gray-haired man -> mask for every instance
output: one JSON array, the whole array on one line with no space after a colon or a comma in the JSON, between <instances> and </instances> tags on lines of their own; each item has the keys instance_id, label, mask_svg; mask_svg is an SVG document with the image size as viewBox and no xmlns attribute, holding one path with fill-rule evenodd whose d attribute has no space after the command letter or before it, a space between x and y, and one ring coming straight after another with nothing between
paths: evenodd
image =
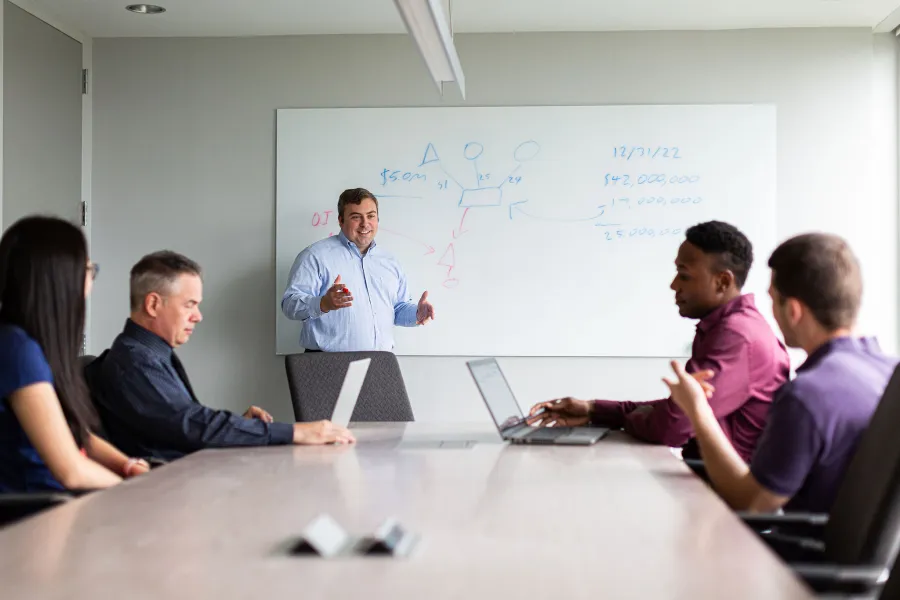
<instances>
[{"instance_id":1,"label":"gray-haired man","mask_svg":"<svg viewBox=\"0 0 900 600\"><path fill-rule=\"evenodd\" d=\"M241 416L201 405L197 400L183 366L174 349L187 342L202 318L199 307L202 300L201 268L195 262L175 252L163 251L144 256L132 269L130 282L131 314L122 333L115 340L112 347L86 368L86 379L108 435L119 447L139 456L149 456L169 460L203 448L287 444L312 444L353 442L353 436L345 429L326 421L292 424L276 423L265 410L252 406Z\"/></svg>"}]
</instances>

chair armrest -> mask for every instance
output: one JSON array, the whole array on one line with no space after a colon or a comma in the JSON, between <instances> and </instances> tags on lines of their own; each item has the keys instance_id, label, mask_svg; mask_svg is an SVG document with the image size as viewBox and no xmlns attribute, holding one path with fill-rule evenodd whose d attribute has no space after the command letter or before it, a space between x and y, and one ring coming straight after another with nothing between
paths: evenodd
<instances>
[{"instance_id":1,"label":"chair armrest","mask_svg":"<svg viewBox=\"0 0 900 600\"><path fill-rule=\"evenodd\" d=\"M684 464L690 468L692 472L703 480L709 483L709 476L704 463L703 459L696 459L688 458L683 460Z\"/></svg>"},{"instance_id":2,"label":"chair armrest","mask_svg":"<svg viewBox=\"0 0 900 600\"><path fill-rule=\"evenodd\" d=\"M887 579L889 572L884 566L859 565L815 564L798 563L789 565L792 570L817 592L846 593L865 593L875 587L883 584Z\"/></svg>"},{"instance_id":3,"label":"chair armrest","mask_svg":"<svg viewBox=\"0 0 900 600\"><path fill-rule=\"evenodd\" d=\"M824 537L824 531L829 519L828 515L823 513L803 513L767 514L745 513L741 512L737 514L749 528L760 534L766 534L774 532L788 536L812 538L820 540Z\"/></svg>"},{"instance_id":4,"label":"chair armrest","mask_svg":"<svg viewBox=\"0 0 900 600\"><path fill-rule=\"evenodd\" d=\"M737 513L743 522L751 529L774 551L786 562L796 562L817 563L824 558L824 532L828 522L828 514L798 513L775 514Z\"/></svg>"},{"instance_id":5,"label":"chair armrest","mask_svg":"<svg viewBox=\"0 0 900 600\"><path fill-rule=\"evenodd\" d=\"M73 497L72 493L65 491L55 491L51 492L37 492L15 493L8 493L0 494L0 506L17 506L44 505L48 506L57 504L68 501Z\"/></svg>"},{"instance_id":6,"label":"chair armrest","mask_svg":"<svg viewBox=\"0 0 900 600\"><path fill-rule=\"evenodd\" d=\"M71 500L73 495L66 492L35 492L33 493L16 493L0 494L0 525L8 524L57 505Z\"/></svg>"},{"instance_id":7,"label":"chair armrest","mask_svg":"<svg viewBox=\"0 0 900 600\"><path fill-rule=\"evenodd\" d=\"M779 514L738 512L737 514L745 523L754 527L760 526L768 528L783 525L787 526L796 524L800 525L823 526L827 524L829 519L829 515L824 513L791 512Z\"/></svg>"}]
</instances>

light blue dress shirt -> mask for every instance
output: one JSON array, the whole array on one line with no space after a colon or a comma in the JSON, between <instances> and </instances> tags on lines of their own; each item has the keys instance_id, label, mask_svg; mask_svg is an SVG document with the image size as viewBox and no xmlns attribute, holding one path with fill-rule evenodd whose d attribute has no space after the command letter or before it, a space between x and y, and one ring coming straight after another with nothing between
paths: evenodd
<instances>
[{"instance_id":1,"label":"light blue dress shirt","mask_svg":"<svg viewBox=\"0 0 900 600\"><path fill-rule=\"evenodd\" d=\"M304 322L299 344L307 349L335 352L348 351L392 350L394 346L393 325L411 327L416 325L417 305L409 296L406 277L396 259L373 242L365 255L342 233L312 244L298 255L291 268L288 285L281 302L283 312L288 318ZM319 303L338 275L353 297L352 306L323 313Z\"/></svg>"}]
</instances>

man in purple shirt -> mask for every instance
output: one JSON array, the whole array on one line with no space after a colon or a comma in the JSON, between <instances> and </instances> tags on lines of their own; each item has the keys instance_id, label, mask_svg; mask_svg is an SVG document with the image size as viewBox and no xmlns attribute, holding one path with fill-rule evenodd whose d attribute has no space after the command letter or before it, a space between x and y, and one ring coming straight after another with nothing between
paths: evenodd
<instances>
[{"instance_id":1,"label":"man in purple shirt","mask_svg":"<svg viewBox=\"0 0 900 600\"><path fill-rule=\"evenodd\" d=\"M861 301L862 283L858 262L844 240L834 235L810 234L789 239L776 249L769 261L772 272L770 291L774 314L788 345L802 348L809 354L794 380L783 385L774 398L767 424L749 465L735 452L711 409L717 389L708 401L696 375L689 377L676 361L672 363L679 381L667 381L674 401L684 410L692 422L712 485L727 503L737 510L767 512L779 509L829 512L848 465L898 361L883 355L873 341L850 337Z\"/></svg>"},{"instance_id":2,"label":"man in purple shirt","mask_svg":"<svg viewBox=\"0 0 900 600\"><path fill-rule=\"evenodd\" d=\"M690 227L675 259L677 273L670 287L675 293L675 302L682 317L699 320L692 348L692 355L685 368L689 374L709 370L715 372L708 383L715 387L717 393L710 401L715 418L740 457L749 460L764 426L773 394L789 377L789 360L785 349L755 306L753 296L740 294L752 263L752 246L744 234L728 223L712 221ZM689 442L694 435L690 420L670 398L641 403L598 400L591 402L568 398L538 404L532 410L532 415L542 408L547 410L533 424L576 426L589 424L621 428L635 437L653 443L684 447L684 457L698 457L696 446Z\"/></svg>"}]
</instances>

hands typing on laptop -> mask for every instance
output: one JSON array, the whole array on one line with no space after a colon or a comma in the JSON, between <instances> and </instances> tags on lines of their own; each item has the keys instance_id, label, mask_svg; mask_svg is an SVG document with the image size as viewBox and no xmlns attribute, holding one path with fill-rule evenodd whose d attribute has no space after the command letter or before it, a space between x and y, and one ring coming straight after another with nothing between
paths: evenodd
<instances>
[{"instance_id":1,"label":"hands typing on laptop","mask_svg":"<svg viewBox=\"0 0 900 600\"><path fill-rule=\"evenodd\" d=\"M536 406L528 417L524 415L496 360L492 358L467 362L467 366L495 423L502 438L513 443L572 445L592 445L609 432L608 428L567 426L569 422L588 423L588 409L584 408L583 415L566 416L559 408L570 405L560 401L553 401Z\"/></svg>"}]
</instances>

